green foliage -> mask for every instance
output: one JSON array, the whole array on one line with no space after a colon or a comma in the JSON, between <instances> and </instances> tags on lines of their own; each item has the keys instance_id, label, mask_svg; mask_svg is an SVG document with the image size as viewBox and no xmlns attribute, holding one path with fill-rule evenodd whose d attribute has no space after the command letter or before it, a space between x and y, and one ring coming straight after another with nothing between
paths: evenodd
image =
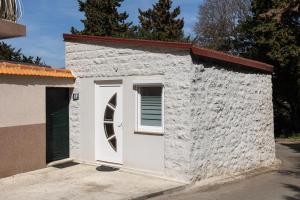
<instances>
[{"instance_id":1,"label":"green foliage","mask_svg":"<svg viewBox=\"0 0 300 200\"><path fill-rule=\"evenodd\" d=\"M300 141L300 133L296 134L295 134L288 137L290 139L296 141Z\"/></svg>"},{"instance_id":2,"label":"green foliage","mask_svg":"<svg viewBox=\"0 0 300 200\"><path fill-rule=\"evenodd\" d=\"M84 1L78 0L79 6L79 11L84 13L86 19L80 21L84 24L84 30L80 31L73 27L71 27L71 33L74 34L94 35L103 36L118 36L126 33L129 29L132 23L127 23L126 20L128 18L128 14L126 12L120 13L116 9L120 7L123 0L88 0Z\"/></svg>"},{"instance_id":3,"label":"green foliage","mask_svg":"<svg viewBox=\"0 0 300 200\"><path fill-rule=\"evenodd\" d=\"M84 28L81 32L72 26L70 32L74 34L93 35L118 37L140 39L161 40L174 41L180 41L189 42L191 37L185 37L183 29L184 25L184 19L177 19L180 14L180 8L178 7L172 9L172 0L159 0L159 2L153 5L153 8L145 11L139 10L139 15L140 25L132 25L132 22L125 22L129 15L125 12L119 14L118 9L124 0L78 0L79 4L79 11L85 13L85 19L80 21L84 24Z\"/></svg>"},{"instance_id":4,"label":"green foliage","mask_svg":"<svg viewBox=\"0 0 300 200\"><path fill-rule=\"evenodd\" d=\"M139 17L140 25L137 29L135 37L140 38L150 39L163 40L170 40L177 41L188 40L188 38L185 38L183 29L184 25L184 18L178 18L181 12L179 7L172 9L172 0L160 0L155 4L154 3L153 8L143 11L139 9Z\"/></svg>"},{"instance_id":5,"label":"green foliage","mask_svg":"<svg viewBox=\"0 0 300 200\"><path fill-rule=\"evenodd\" d=\"M18 50L7 44L3 42L1 42L0 45L0 60L5 60L15 62L29 63L32 64L46 66L46 65L42 60L40 57L26 56L22 53L21 49L18 49Z\"/></svg>"},{"instance_id":6,"label":"green foliage","mask_svg":"<svg viewBox=\"0 0 300 200\"><path fill-rule=\"evenodd\" d=\"M274 93L275 129L276 134L283 134L288 135L296 132L300 132L300 17L299 6L300 2L296 0L253 0L252 5L252 10L253 16L239 27L241 32L240 45L241 46L247 47L246 52L242 55L274 65L273 87Z\"/></svg>"}]
</instances>

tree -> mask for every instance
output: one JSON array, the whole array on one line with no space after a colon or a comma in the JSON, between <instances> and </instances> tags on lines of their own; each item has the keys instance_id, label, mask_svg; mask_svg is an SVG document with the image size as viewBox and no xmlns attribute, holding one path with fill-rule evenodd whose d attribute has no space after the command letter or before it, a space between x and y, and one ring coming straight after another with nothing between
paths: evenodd
<instances>
[{"instance_id":1,"label":"tree","mask_svg":"<svg viewBox=\"0 0 300 200\"><path fill-rule=\"evenodd\" d=\"M275 65L274 66L273 87L274 95L273 93L275 117L275 127L276 135L287 135L300 132L300 19L300 4L299 0L253 0L252 5L252 16L247 19L240 27L240 29L244 38L239 41L245 41L241 44L248 47L247 52L242 55L252 58Z\"/></svg>"},{"instance_id":2,"label":"tree","mask_svg":"<svg viewBox=\"0 0 300 200\"><path fill-rule=\"evenodd\" d=\"M239 32L237 28L240 23L246 19L246 17L250 15L250 10L251 4L250 0L206 0L199 6L198 21L194 28L198 45L209 48L222 51L228 52L234 54L238 54L239 52L235 47L235 42L239 36Z\"/></svg>"},{"instance_id":3,"label":"tree","mask_svg":"<svg viewBox=\"0 0 300 200\"><path fill-rule=\"evenodd\" d=\"M120 7L123 0L85 0L87 1L78 0L79 6L79 11L84 13L86 19L80 21L84 24L84 30L80 31L73 27L71 27L71 33L74 34L94 35L103 36L119 36L127 32L132 23L127 23L126 20L128 18L128 14L126 12L120 13L116 9Z\"/></svg>"},{"instance_id":4,"label":"tree","mask_svg":"<svg viewBox=\"0 0 300 200\"><path fill-rule=\"evenodd\" d=\"M140 25L137 29L137 34L141 37L148 39L167 40L185 40L184 35L183 27L184 27L184 18L178 18L181 12L180 7L177 7L172 10L172 0L160 0L155 4L154 3L153 8L143 11L139 9L139 17Z\"/></svg>"},{"instance_id":5,"label":"tree","mask_svg":"<svg viewBox=\"0 0 300 200\"><path fill-rule=\"evenodd\" d=\"M5 60L15 62L29 63L32 64L46 66L46 65L42 60L40 57L26 56L23 54L21 49L19 49L17 50L10 45L7 44L3 42L1 42L0 45L0 60Z\"/></svg>"}]
</instances>

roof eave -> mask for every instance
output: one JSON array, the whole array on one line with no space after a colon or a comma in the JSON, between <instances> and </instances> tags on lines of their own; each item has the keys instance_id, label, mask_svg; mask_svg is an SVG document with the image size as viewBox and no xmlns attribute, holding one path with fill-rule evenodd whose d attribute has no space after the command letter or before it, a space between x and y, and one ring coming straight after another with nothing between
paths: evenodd
<instances>
[{"instance_id":1,"label":"roof eave","mask_svg":"<svg viewBox=\"0 0 300 200\"><path fill-rule=\"evenodd\" d=\"M131 45L142 46L147 46L158 47L169 48L184 49L189 50L192 46L192 44L190 43L175 42L171 42L152 40L136 39L120 38L110 37L104 36L106 37L99 36L81 35L63 34L64 41L73 41L88 42L103 43L107 42L108 43L114 43Z\"/></svg>"},{"instance_id":2,"label":"roof eave","mask_svg":"<svg viewBox=\"0 0 300 200\"><path fill-rule=\"evenodd\" d=\"M270 73L274 72L273 71L273 66L268 64L249 59L231 55L221 52L208 49L202 48L197 47L190 43L176 42L159 41L153 40L131 39L126 38L104 37L100 36L80 35L67 34L63 34L64 41L77 42L83 42L106 43L110 43L123 44L141 46L157 47L166 48L180 49L189 50L194 55L212 59L237 65L243 66L247 68L250 68Z\"/></svg>"},{"instance_id":3,"label":"roof eave","mask_svg":"<svg viewBox=\"0 0 300 200\"><path fill-rule=\"evenodd\" d=\"M240 57L231 55L229 54L225 54L225 53L207 49L196 47L192 47L192 53L195 55L221 61L234 64L243 66L245 67L254 69L271 73L273 72L273 66L268 64L245 58Z\"/></svg>"},{"instance_id":4,"label":"roof eave","mask_svg":"<svg viewBox=\"0 0 300 200\"><path fill-rule=\"evenodd\" d=\"M70 70L64 69L57 69L46 67L29 65L21 63L1 62L0 63L0 75L8 75L25 76L29 76L48 77L60 78L69 79L75 79L75 78Z\"/></svg>"}]
</instances>

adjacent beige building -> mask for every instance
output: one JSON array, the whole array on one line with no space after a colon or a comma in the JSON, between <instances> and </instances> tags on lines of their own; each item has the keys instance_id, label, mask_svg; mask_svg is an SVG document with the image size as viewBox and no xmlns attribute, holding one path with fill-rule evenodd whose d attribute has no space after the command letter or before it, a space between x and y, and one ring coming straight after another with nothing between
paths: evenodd
<instances>
[{"instance_id":1,"label":"adjacent beige building","mask_svg":"<svg viewBox=\"0 0 300 200\"><path fill-rule=\"evenodd\" d=\"M69 157L69 121L68 109L70 97L72 90L74 78L70 71L37 66L0 61L0 165L0 178L45 167L47 162ZM22 9L18 1L12 0L1 0L0 5L0 39L5 39L26 36L26 26L16 23L22 14Z\"/></svg>"},{"instance_id":2,"label":"adjacent beige building","mask_svg":"<svg viewBox=\"0 0 300 200\"><path fill-rule=\"evenodd\" d=\"M5 62L0 62L0 92L1 90L0 100L0 178L45 167L46 163L46 102L47 88L73 88L74 76L67 70L57 70L49 68L31 66L22 64L9 63Z\"/></svg>"}]
</instances>

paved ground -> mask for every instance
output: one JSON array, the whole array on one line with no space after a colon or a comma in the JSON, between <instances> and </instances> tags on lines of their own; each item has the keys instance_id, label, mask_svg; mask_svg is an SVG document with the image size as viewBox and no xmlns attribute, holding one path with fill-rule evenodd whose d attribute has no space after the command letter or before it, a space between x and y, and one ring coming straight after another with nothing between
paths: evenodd
<instances>
[{"instance_id":1,"label":"paved ground","mask_svg":"<svg viewBox=\"0 0 300 200\"><path fill-rule=\"evenodd\" d=\"M176 200L300 200L300 144L286 144L284 145L277 145L277 157L282 160L283 163L279 171L261 175L237 182L207 189L194 189L191 191L180 192L175 194L162 196L151 199L154 200L165 200L169 199Z\"/></svg>"},{"instance_id":2,"label":"paved ground","mask_svg":"<svg viewBox=\"0 0 300 200\"><path fill-rule=\"evenodd\" d=\"M140 175L119 171L112 171L108 168L101 168L99 172L96 167L92 166L79 164L80 165L68 166L60 166L60 168L51 167L44 169L24 174L18 175L12 179L12 177L3 179L0 180L0 200L94 200L106 200L127 199L139 197L151 193L157 192L182 185L182 184L148 176Z\"/></svg>"}]
</instances>

